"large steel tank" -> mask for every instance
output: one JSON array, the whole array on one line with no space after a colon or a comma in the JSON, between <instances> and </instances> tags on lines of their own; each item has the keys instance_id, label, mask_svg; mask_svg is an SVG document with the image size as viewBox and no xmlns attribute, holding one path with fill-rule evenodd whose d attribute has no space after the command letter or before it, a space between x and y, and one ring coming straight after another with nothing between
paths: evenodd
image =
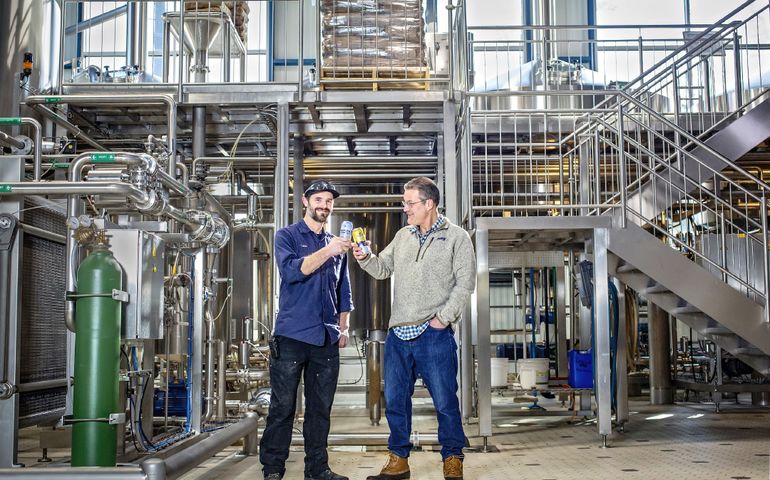
<instances>
[{"instance_id":1,"label":"large steel tank","mask_svg":"<svg viewBox=\"0 0 770 480\"><path fill-rule=\"evenodd\" d=\"M19 86L19 81L24 53L29 51L34 57L34 67L27 86L31 89L44 92L58 86L58 71L60 32L60 5L56 0L2 0L0 4L0 78L4 84L0 92L0 117L18 116L29 112L19 112L19 104L22 100L24 91Z\"/></svg>"}]
</instances>

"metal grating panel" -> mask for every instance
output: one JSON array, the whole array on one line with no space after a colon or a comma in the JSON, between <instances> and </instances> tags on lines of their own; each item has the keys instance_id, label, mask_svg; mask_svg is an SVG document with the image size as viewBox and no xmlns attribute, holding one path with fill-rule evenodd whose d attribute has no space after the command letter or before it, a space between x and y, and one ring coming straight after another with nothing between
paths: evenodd
<instances>
[{"instance_id":1,"label":"metal grating panel","mask_svg":"<svg viewBox=\"0 0 770 480\"><path fill-rule=\"evenodd\" d=\"M23 237L22 268L22 310L20 352L20 383L64 378L66 374L66 328L64 324L65 256L64 245L26 233ZM64 406L66 387L22 394L20 398L20 423L35 423L50 416L46 412L56 411ZM43 204L26 200L23 222L61 235L66 233L63 214Z\"/></svg>"}]
</instances>

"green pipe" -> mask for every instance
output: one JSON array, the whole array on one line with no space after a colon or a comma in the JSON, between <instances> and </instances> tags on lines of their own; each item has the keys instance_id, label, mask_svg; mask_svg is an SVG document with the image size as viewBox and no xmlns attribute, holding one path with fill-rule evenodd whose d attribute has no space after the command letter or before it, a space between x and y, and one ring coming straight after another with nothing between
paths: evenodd
<instances>
[{"instance_id":1,"label":"green pipe","mask_svg":"<svg viewBox=\"0 0 770 480\"><path fill-rule=\"evenodd\" d=\"M108 423L110 414L123 412L119 405L119 372L122 306L119 300L112 299L113 289L122 290L122 269L106 246L98 245L80 265L77 273L75 371L73 406L72 455L71 463L73 467L92 466L110 467L116 464L117 425Z\"/></svg>"}]
</instances>

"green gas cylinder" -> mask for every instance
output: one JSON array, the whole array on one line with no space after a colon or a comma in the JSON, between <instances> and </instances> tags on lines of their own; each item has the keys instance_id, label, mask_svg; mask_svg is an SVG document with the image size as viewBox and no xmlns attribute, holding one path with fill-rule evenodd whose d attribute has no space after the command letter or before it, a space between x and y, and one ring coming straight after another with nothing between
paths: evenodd
<instances>
[{"instance_id":1,"label":"green gas cylinder","mask_svg":"<svg viewBox=\"0 0 770 480\"><path fill-rule=\"evenodd\" d=\"M123 276L122 269L106 245L97 245L79 266L77 274L75 361L74 378L72 452L71 466L75 467L86 466L116 466L116 446L118 425L106 421L113 413L122 413L123 409L119 404L119 379L122 305L120 301L112 298L112 290L122 290Z\"/></svg>"}]
</instances>

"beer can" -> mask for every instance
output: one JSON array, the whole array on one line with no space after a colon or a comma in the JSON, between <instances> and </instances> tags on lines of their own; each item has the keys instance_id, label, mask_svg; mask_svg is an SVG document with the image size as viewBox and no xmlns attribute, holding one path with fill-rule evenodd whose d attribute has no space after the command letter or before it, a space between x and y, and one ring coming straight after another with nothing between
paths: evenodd
<instances>
[{"instance_id":1,"label":"beer can","mask_svg":"<svg viewBox=\"0 0 770 480\"><path fill-rule=\"evenodd\" d=\"M353 226L352 222L348 221L343 221L341 224L340 229L340 233L339 237L344 239L346 240L350 240L352 234Z\"/></svg>"},{"instance_id":2,"label":"beer can","mask_svg":"<svg viewBox=\"0 0 770 480\"><path fill-rule=\"evenodd\" d=\"M362 250L366 254L370 253L370 249L366 244L366 239L363 228L358 227L352 230L352 236L353 240Z\"/></svg>"}]
</instances>

